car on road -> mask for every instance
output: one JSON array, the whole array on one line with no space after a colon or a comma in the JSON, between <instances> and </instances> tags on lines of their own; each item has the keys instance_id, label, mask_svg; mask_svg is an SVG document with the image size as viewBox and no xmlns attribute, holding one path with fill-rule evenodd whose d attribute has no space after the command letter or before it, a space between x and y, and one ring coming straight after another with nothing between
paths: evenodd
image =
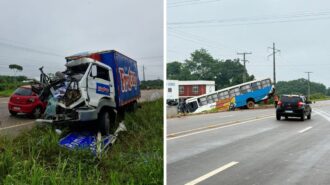
<instances>
[{"instance_id":1,"label":"car on road","mask_svg":"<svg viewBox=\"0 0 330 185\"><path fill-rule=\"evenodd\" d=\"M299 117L303 122L307 116L307 119L311 119L311 114L312 110L310 104L311 102L306 100L305 96L297 95L282 95L281 99L278 102L276 110L276 119L280 121L282 116L284 116L286 120L289 117Z\"/></svg>"},{"instance_id":2,"label":"car on road","mask_svg":"<svg viewBox=\"0 0 330 185\"><path fill-rule=\"evenodd\" d=\"M47 104L47 102L42 102L39 98L37 94L32 91L32 87L28 85L26 85L18 88L17 88L11 96L8 103L8 108L11 115L15 116L19 113L24 113L29 115L35 118L40 118L45 109Z\"/></svg>"}]
</instances>

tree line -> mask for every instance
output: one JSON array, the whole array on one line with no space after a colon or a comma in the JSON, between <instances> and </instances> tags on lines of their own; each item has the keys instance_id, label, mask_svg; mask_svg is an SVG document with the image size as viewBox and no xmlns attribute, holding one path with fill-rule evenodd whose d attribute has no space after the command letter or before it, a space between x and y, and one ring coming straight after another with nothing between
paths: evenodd
<instances>
[{"instance_id":1,"label":"tree line","mask_svg":"<svg viewBox=\"0 0 330 185\"><path fill-rule=\"evenodd\" d=\"M239 84L243 82L243 73L245 73L248 81L255 80L254 75L248 73L244 67L240 62L239 59L225 59L227 60L215 59L206 49L200 49L195 51L191 54L189 59L184 60L184 62L174 61L167 64L167 79L176 80L208 80L215 81L216 89L220 89ZM307 95L308 85L308 81L302 78L297 80L285 81L281 81L277 82L276 87L276 92L278 95L287 94L298 94ZM317 99L323 96L330 96L330 88L326 88L326 86L321 83L311 82L311 94Z\"/></svg>"},{"instance_id":2,"label":"tree line","mask_svg":"<svg viewBox=\"0 0 330 185\"><path fill-rule=\"evenodd\" d=\"M215 88L219 89L238 84L243 83L243 73L245 73L247 81L250 81L255 79L254 75L249 75L244 66L240 63L239 59L228 59L224 60L216 59L210 55L206 49L200 49L195 51L191 54L190 58L185 60L183 63L176 61L167 64L167 79L178 80L206 80L215 81Z\"/></svg>"}]
</instances>

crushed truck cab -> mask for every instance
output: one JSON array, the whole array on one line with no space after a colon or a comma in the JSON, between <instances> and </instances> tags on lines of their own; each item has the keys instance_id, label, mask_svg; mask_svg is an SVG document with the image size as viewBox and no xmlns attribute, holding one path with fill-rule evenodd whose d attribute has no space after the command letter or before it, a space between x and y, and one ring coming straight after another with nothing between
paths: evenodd
<instances>
[{"instance_id":1,"label":"crushed truck cab","mask_svg":"<svg viewBox=\"0 0 330 185\"><path fill-rule=\"evenodd\" d=\"M135 110L137 107L137 101L140 97L140 82L138 76L138 70L136 61L114 50L109 51L80 53L72 56L66 57L66 69L63 73L57 71L55 80L50 80L42 71L41 80L44 88L39 90L40 96L48 100L48 104L43 119L37 120L40 122L60 123L82 121L92 121L96 120L100 129L103 134L109 134L110 127L114 124L118 112L129 110Z\"/></svg>"}]
</instances>

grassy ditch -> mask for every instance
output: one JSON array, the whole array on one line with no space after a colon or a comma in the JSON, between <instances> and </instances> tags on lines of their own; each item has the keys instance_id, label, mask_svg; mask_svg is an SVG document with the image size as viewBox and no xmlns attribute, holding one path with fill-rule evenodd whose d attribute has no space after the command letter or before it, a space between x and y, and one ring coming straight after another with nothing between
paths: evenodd
<instances>
[{"instance_id":1,"label":"grassy ditch","mask_svg":"<svg viewBox=\"0 0 330 185\"><path fill-rule=\"evenodd\" d=\"M41 128L36 127L29 131L22 134L14 139L4 138L0 138L0 184L27 184L31 185L54 184L132 184L163 184L163 99L150 102L146 102L142 104L142 108L135 113L127 114L125 120L125 124L128 130L120 134L119 138L109 151L99 160L94 157L89 151L70 151L59 146L58 142L61 136L57 135L53 129L45 127Z\"/></svg>"}]
</instances>

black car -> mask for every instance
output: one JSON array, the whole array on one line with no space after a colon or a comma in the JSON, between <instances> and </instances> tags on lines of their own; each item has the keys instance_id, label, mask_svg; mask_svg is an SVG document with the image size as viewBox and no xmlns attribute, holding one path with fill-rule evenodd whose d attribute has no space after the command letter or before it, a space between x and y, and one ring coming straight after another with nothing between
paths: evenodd
<instances>
[{"instance_id":1,"label":"black car","mask_svg":"<svg viewBox=\"0 0 330 185\"><path fill-rule=\"evenodd\" d=\"M276 112L276 119L279 120L280 120L283 115L286 119L289 117L299 117L303 122L305 119L306 116L308 118L306 119L311 119L311 114L312 110L309 104L311 103L309 100L308 102L304 96L296 95L283 95L277 105Z\"/></svg>"}]
</instances>

